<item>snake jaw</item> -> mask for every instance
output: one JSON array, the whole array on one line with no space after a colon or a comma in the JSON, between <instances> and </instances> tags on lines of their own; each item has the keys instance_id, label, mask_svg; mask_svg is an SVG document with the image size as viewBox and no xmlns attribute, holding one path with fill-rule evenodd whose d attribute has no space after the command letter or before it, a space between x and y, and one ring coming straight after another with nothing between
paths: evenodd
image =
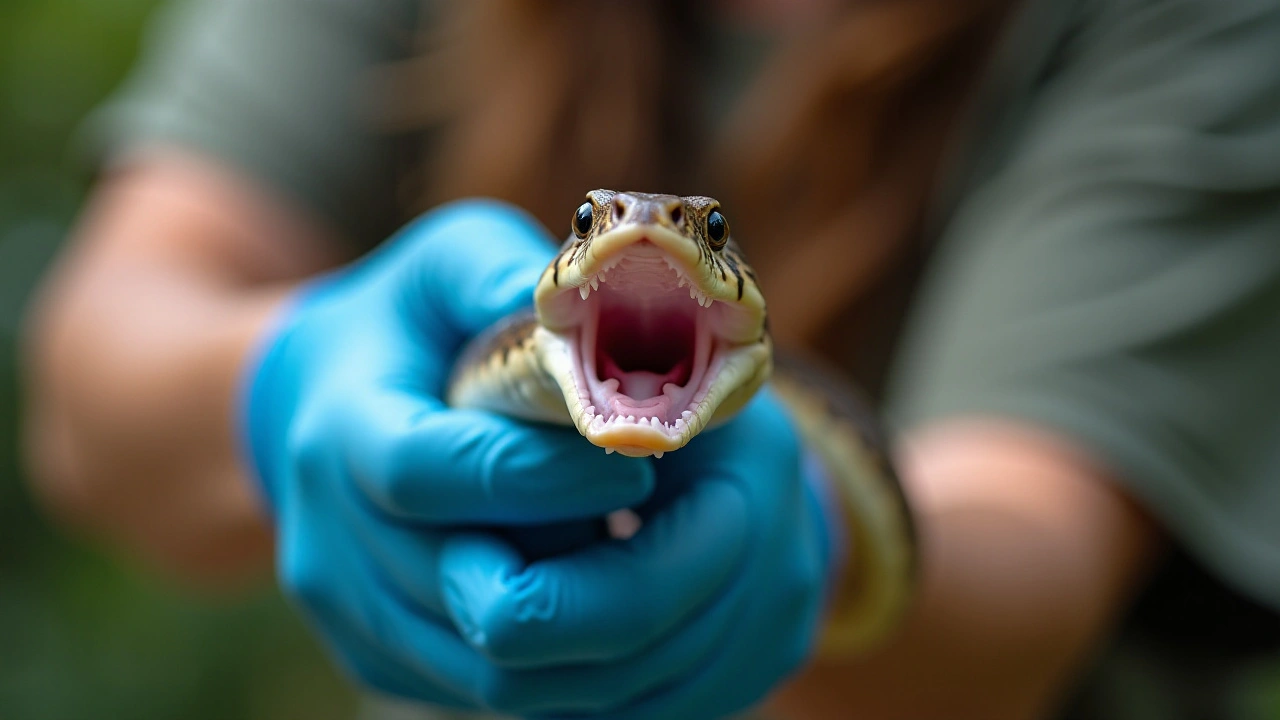
<instances>
[{"instance_id":1,"label":"snake jaw","mask_svg":"<svg viewBox=\"0 0 1280 720\"><path fill-rule=\"evenodd\" d=\"M672 238L654 242L655 231L630 229L626 234L618 232L563 273L561 288L555 292L539 290L537 307L541 325L535 343L542 365L559 386L574 424L587 439L604 449L634 456L659 455L680 448L704 429L734 414L769 376L771 348L762 327L763 315L734 295L724 300L725 290L689 266L689 252L677 256L666 249Z\"/></svg>"},{"instance_id":2,"label":"snake jaw","mask_svg":"<svg viewBox=\"0 0 1280 720\"><path fill-rule=\"evenodd\" d=\"M578 360L581 344L578 338L538 327L532 344L537 350L540 363L561 389L569 415L578 431L592 443L607 450L635 457L656 456L681 448L703 430L724 423L741 409L768 379L772 368L772 349L768 339L752 345L723 350L714 357L705 374L710 380L697 395L697 399L670 423L652 416L613 415L608 417L594 406L588 391L589 383L582 363Z\"/></svg>"},{"instance_id":3,"label":"snake jaw","mask_svg":"<svg viewBox=\"0 0 1280 720\"><path fill-rule=\"evenodd\" d=\"M567 247L545 271L535 291L535 306L541 325L557 331L567 330L580 325L583 319L581 301L588 301L591 295L605 288L621 264L643 247L661 258L676 280L685 290L694 304L717 313L717 334L727 341L744 344L758 341L764 334L765 303L763 296L739 258L733 263L728 263L693 240L665 226L648 224L629 224L605 232L582 244Z\"/></svg>"}]
</instances>

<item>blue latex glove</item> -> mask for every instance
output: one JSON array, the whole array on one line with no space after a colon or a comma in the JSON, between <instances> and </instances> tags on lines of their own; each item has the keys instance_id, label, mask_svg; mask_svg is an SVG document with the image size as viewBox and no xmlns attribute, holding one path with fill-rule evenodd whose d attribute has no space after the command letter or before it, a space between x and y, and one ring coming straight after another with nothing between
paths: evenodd
<instances>
[{"instance_id":1,"label":"blue latex glove","mask_svg":"<svg viewBox=\"0 0 1280 720\"><path fill-rule=\"evenodd\" d=\"M832 565L833 527L822 508L820 478L807 476L792 423L775 397L765 392L724 428L708 432L654 464L659 474L658 492L639 511L646 525L627 542L610 542L527 565L489 538L472 537L450 548L468 558L469 566L449 579L448 609L469 643L506 671L488 675L484 699L490 707L510 714L544 717L606 717L612 720L705 720L726 716L753 705L805 660L815 641Z\"/></svg>"},{"instance_id":2,"label":"blue latex glove","mask_svg":"<svg viewBox=\"0 0 1280 720\"><path fill-rule=\"evenodd\" d=\"M570 429L535 427L485 413L447 409L439 397L456 354L464 340L532 299L532 287L555 251L552 241L528 217L494 203L471 202L446 207L415 223L368 259L303 289L280 319L249 368L242 413L246 446L277 525L278 577L348 672L371 687L397 696L472 709L487 704L505 672L461 638L447 612L459 602L459 587L473 587L476 570L497 552L518 569L521 555L510 544L475 528L497 524L519 526L555 523L544 545L563 544L599 521L575 521L640 503L649 496L655 482L651 462L605 455Z\"/></svg>"}]
</instances>

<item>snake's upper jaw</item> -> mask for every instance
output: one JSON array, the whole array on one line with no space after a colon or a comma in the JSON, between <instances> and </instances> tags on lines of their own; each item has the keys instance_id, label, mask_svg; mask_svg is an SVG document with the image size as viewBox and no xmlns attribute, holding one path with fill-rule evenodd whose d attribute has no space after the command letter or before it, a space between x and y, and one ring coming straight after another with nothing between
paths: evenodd
<instances>
[{"instance_id":1,"label":"snake's upper jaw","mask_svg":"<svg viewBox=\"0 0 1280 720\"><path fill-rule=\"evenodd\" d=\"M770 371L771 348L758 311L749 305L722 300L724 290L709 285L685 265L686 261L646 238L640 238L614 251L580 287L571 287L540 306L542 314L556 314L555 322L545 322L537 345L542 364L558 382L575 425L584 436L601 447L634 456L657 455L680 448L702 429L735 413L765 381Z\"/></svg>"}]
</instances>

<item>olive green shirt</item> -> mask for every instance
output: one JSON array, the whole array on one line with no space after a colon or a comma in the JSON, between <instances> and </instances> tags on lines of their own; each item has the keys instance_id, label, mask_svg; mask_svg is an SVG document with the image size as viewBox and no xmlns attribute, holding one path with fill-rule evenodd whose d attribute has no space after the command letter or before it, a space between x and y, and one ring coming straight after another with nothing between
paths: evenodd
<instances>
[{"instance_id":1,"label":"olive green shirt","mask_svg":"<svg viewBox=\"0 0 1280 720\"><path fill-rule=\"evenodd\" d=\"M1261 0L1026 0L1009 22L933 206L930 262L899 350L886 412L899 429L959 414L1016 418L1057 431L1090 450L1165 527L1181 553L1138 606L1068 711L1084 717L1226 717L1249 716L1268 685L1279 688L1280 532L1280 7ZM407 220L396 201L397 167L422 138L380 132L367 113L370 69L409 55L421 17L419 0L192 0L164 14L134 78L89 124L90 151L107 163L146 143L173 143L209 153L276 188L368 247ZM741 55L720 52L721 91L743 74ZM1221 624L1243 620L1243 641L1227 643ZM1274 678L1255 687L1249 677Z\"/></svg>"},{"instance_id":2,"label":"olive green shirt","mask_svg":"<svg viewBox=\"0 0 1280 720\"><path fill-rule=\"evenodd\" d=\"M984 97L976 143L948 211L940 245L921 294L893 385L897 419L906 425L945 415L982 414L1017 417L1059 430L1094 451L1187 548L1244 592L1280 609L1280 7L1264 1L1157 2L1041 3L1063 29L1050 35L1041 17L1025 17Z\"/></svg>"}]
</instances>

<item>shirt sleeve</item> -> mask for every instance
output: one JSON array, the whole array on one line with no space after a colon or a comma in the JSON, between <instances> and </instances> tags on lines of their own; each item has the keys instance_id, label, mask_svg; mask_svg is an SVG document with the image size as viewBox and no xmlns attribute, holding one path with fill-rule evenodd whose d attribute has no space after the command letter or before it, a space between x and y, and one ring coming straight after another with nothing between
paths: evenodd
<instances>
[{"instance_id":1,"label":"shirt sleeve","mask_svg":"<svg viewBox=\"0 0 1280 720\"><path fill-rule=\"evenodd\" d=\"M1242 0L1109 2L1083 25L1051 77L1045 78L997 170L967 190L942 239L904 343L891 386L890 414L899 429L953 416L1000 416L1025 420L1063 434L1095 453L1189 551L1229 585L1280 609L1280 16L1275 4Z\"/></svg>"},{"instance_id":2,"label":"shirt sleeve","mask_svg":"<svg viewBox=\"0 0 1280 720\"><path fill-rule=\"evenodd\" d=\"M395 223L396 160L405 140L376 129L369 72L377 64L405 58L412 50L420 2L416 0L182 0L166 7L152 27L140 62L122 89L91 117L81 138L94 164L110 164L139 146L158 144L176 145L207 153L284 193L350 236L369 243L381 239Z\"/></svg>"}]
</instances>

